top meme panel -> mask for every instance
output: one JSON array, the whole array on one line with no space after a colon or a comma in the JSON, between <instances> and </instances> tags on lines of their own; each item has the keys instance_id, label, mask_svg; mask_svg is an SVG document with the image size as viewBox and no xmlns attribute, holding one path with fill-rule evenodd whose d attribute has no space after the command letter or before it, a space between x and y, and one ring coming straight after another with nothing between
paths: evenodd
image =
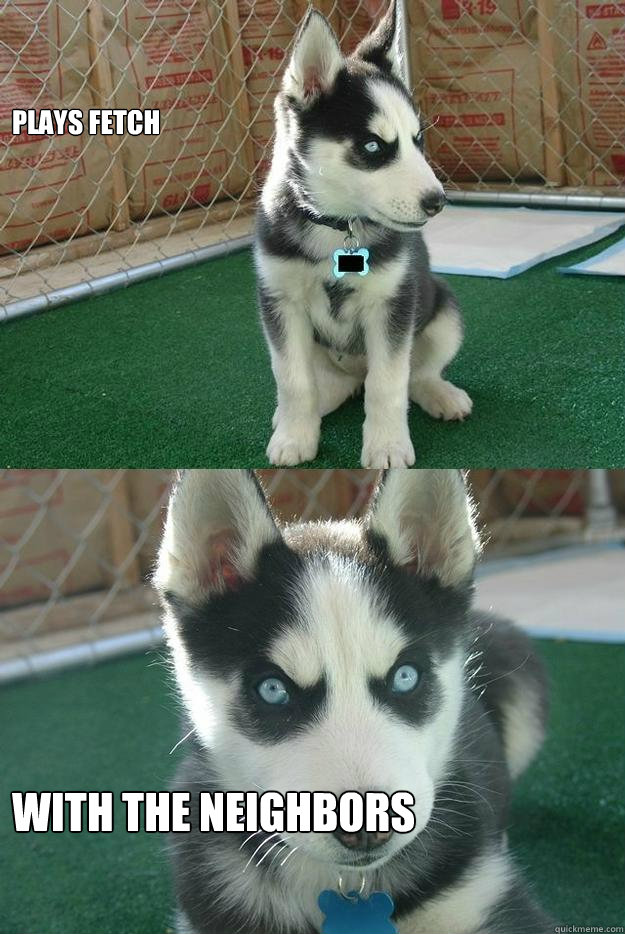
<instances>
[{"instance_id":1,"label":"top meme panel","mask_svg":"<svg viewBox=\"0 0 625 934\"><path fill-rule=\"evenodd\" d=\"M623 310L625 306L625 4L585 0L317 0L316 4L242 0L11 0L0 5L0 311L1 467L435 467L613 468L625 465Z\"/></svg>"}]
</instances>

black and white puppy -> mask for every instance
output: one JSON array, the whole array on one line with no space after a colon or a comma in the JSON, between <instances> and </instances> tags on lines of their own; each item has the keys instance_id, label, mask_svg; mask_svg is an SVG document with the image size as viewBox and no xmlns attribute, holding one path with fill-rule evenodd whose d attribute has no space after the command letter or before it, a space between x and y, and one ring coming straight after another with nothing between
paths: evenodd
<instances>
[{"instance_id":1,"label":"black and white puppy","mask_svg":"<svg viewBox=\"0 0 625 934\"><path fill-rule=\"evenodd\" d=\"M445 284L431 275L427 251L418 229L445 205L444 191L423 154L423 126L401 74L394 2L378 27L348 58L343 57L332 28L321 14L312 10L302 24L275 103L276 137L271 168L262 193L255 250L261 315L277 387L277 405L267 455L273 465L293 465L316 457L321 419L364 385L365 418L361 462L366 467L409 466L416 460L407 422L409 398L437 419L464 419L473 408L468 394L443 378L443 370L460 348L463 330L458 304ZM334 276L333 253L344 246L350 218L359 246L369 250L369 273Z\"/></svg>"},{"instance_id":2,"label":"black and white puppy","mask_svg":"<svg viewBox=\"0 0 625 934\"><path fill-rule=\"evenodd\" d=\"M478 547L471 506L459 471L390 470L381 478L365 520L278 526L254 474L242 471L191 471L182 476L171 500L156 575L177 682L189 722L190 751L177 777L178 790L217 791L407 791L414 795L415 828L410 833L345 835L340 833L251 834L200 832L194 807L191 832L174 834L172 850L180 934L312 934L321 930L320 891L336 888L340 876L347 887L388 892L395 903L394 922L400 934L541 934L553 929L527 892L507 846L508 805L513 781L531 761L543 739L547 706L544 673L525 634L506 621L471 610L473 565Z\"/></svg>"}]
</instances>

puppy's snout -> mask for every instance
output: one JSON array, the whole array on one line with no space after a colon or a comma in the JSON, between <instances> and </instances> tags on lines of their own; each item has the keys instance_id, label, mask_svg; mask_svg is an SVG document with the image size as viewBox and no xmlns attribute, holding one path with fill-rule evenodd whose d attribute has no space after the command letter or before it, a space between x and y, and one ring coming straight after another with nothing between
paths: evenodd
<instances>
[{"instance_id":1,"label":"puppy's snout","mask_svg":"<svg viewBox=\"0 0 625 934\"><path fill-rule=\"evenodd\" d=\"M447 201L445 194L441 191L434 191L427 192L421 199L421 207L425 214L431 217L435 215L441 211Z\"/></svg>"},{"instance_id":2,"label":"puppy's snout","mask_svg":"<svg viewBox=\"0 0 625 934\"><path fill-rule=\"evenodd\" d=\"M334 835L344 847L353 850L372 850L377 848L388 842L392 835L392 830L385 832L378 831L374 832L368 832L364 829L358 832L351 833L338 829L334 833Z\"/></svg>"}]
</instances>

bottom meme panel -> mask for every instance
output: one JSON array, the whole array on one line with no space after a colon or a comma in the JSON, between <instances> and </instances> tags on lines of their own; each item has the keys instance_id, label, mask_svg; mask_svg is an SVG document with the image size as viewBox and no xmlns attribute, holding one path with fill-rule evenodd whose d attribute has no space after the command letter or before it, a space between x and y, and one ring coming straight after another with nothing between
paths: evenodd
<instances>
[{"instance_id":1,"label":"bottom meme panel","mask_svg":"<svg viewBox=\"0 0 625 934\"><path fill-rule=\"evenodd\" d=\"M0 934L394 934L553 934L587 928L622 931L624 698L625 632L625 471L583 470L398 470L63 470L3 471L0 487L0 687L1 809Z\"/></svg>"}]
</instances>

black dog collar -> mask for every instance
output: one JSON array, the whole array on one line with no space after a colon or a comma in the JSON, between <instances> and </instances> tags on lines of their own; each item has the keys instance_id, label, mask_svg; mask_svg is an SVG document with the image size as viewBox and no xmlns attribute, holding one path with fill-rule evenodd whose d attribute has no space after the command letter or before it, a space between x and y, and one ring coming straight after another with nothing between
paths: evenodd
<instances>
[{"instance_id":1,"label":"black dog collar","mask_svg":"<svg viewBox=\"0 0 625 934\"><path fill-rule=\"evenodd\" d=\"M366 217L334 217L316 214L306 208L300 207L299 211L304 218L312 223L323 226L346 233L349 231L349 221L360 220L360 221L378 226L377 223Z\"/></svg>"}]
</instances>

